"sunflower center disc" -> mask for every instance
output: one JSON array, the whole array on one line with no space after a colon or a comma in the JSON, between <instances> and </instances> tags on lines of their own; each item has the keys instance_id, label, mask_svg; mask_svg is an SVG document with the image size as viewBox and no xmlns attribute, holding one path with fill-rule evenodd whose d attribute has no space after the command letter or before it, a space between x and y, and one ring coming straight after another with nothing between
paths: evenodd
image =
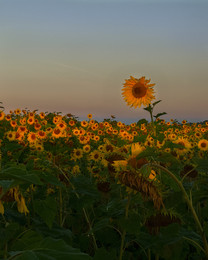
<instances>
[{"instance_id":1,"label":"sunflower center disc","mask_svg":"<svg viewBox=\"0 0 208 260\"><path fill-rule=\"evenodd\" d=\"M142 84L138 82L139 83L137 83L133 86L132 93L135 98L141 98L145 96L147 91L147 89L144 85L140 85Z\"/></svg>"}]
</instances>

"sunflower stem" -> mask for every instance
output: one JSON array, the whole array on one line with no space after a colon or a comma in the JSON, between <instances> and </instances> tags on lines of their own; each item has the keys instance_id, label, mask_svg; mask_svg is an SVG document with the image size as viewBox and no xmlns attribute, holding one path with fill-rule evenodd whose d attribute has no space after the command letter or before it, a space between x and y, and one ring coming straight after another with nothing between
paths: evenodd
<instances>
[{"instance_id":1,"label":"sunflower stem","mask_svg":"<svg viewBox=\"0 0 208 260\"><path fill-rule=\"evenodd\" d=\"M149 106L143 109L149 112L150 114L151 121L152 131L154 135L155 138L156 136L156 132L153 116L153 112L154 104L152 107L149 103Z\"/></svg>"},{"instance_id":2,"label":"sunflower stem","mask_svg":"<svg viewBox=\"0 0 208 260\"><path fill-rule=\"evenodd\" d=\"M200 233L204 246L204 251L202 252L205 252L206 259L208 259L208 244L205 233L200 221L196 212L192 204L191 198L190 200L188 196L188 195L181 181L170 171L164 167L158 164L154 163L149 163L145 165L150 165L150 166L162 169L165 172L177 183L183 194L187 204L189 208L190 209L194 219L197 227L198 227Z\"/></svg>"},{"instance_id":3,"label":"sunflower stem","mask_svg":"<svg viewBox=\"0 0 208 260\"><path fill-rule=\"evenodd\" d=\"M159 254L156 254L155 256L155 260L159 260Z\"/></svg>"},{"instance_id":4,"label":"sunflower stem","mask_svg":"<svg viewBox=\"0 0 208 260\"><path fill-rule=\"evenodd\" d=\"M126 230L124 228L121 238L121 242L120 251L119 260L122 260L124 251L125 250L124 243L126 234ZM128 196L128 199L125 210L125 217L127 220L128 216L130 203L130 196Z\"/></svg>"},{"instance_id":5,"label":"sunflower stem","mask_svg":"<svg viewBox=\"0 0 208 260\"><path fill-rule=\"evenodd\" d=\"M151 260L151 252L149 248L148 251L148 260Z\"/></svg>"},{"instance_id":6,"label":"sunflower stem","mask_svg":"<svg viewBox=\"0 0 208 260\"><path fill-rule=\"evenodd\" d=\"M62 191L60 187L59 190L59 222L61 228L62 226L63 221L62 223L63 220L63 204Z\"/></svg>"},{"instance_id":7,"label":"sunflower stem","mask_svg":"<svg viewBox=\"0 0 208 260\"><path fill-rule=\"evenodd\" d=\"M95 251L99 248L98 247L97 245L95 236L92 230L92 226L86 210L84 207L82 208L84 215L85 219L89 227L89 228L92 238ZM54 163L53 165L62 173L68 182L69 184L75 192L75 194L78 199L80 198L79 194L75 191L75 187L74 186L70 181L69 177L67 176L63 170Z\"/></svg>"},{"instance_id":8,"label":"sunflower stem","mask_svg":"<svg viewBox=\"0 0 208 260\"><path fill-rule=\"evenodd\" d=\"M156 131L154 123L153 114L153 107L150 106L150 108L151 108L149 112L150 112L151 122L152 126L152 130L155 137L156 137Z\"/></svg>"}]
</instances>

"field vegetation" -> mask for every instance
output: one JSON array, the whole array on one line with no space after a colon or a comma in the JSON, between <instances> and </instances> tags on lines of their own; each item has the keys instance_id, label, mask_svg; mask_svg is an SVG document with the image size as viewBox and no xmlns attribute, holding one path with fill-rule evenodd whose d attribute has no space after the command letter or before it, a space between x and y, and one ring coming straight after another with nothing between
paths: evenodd
<instances>
[{"instance_id":1,"label":"field vegetation","mask_svg":"<svg viewBox=\"0 0 208 260\"><path fill-rule=\"evenodd\" d=\"M42 112L17 109L6 114L2 106L0 113L0 216L0 259L31 260L63 259L78 260L157 259L166 260L208 259L208 155L208 122L190 123L185 120L179 123L176 119L167 121L160 118L166 113L153 114L153 109L160 101L153 102L153 85L143 77L139 79L131 78L124 83L123 95L128 104L135 107L144 105L152 120L141 119L129 125L119 121L113 116L100 122L94 120L92 114L88 114L87 119L82 121L72 114Z\"/></svg>"}]
</instances>

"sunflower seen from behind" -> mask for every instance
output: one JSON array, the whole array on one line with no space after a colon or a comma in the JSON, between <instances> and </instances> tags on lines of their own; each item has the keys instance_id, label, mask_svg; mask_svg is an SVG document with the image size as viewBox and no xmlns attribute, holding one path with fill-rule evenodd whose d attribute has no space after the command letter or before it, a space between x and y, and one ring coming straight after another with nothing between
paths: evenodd
<instances>
[{"instance_id":1,"label":"sunflower seen from behind","mask_svg":"<svg viewBox=\"0 0 208 260\"><path fill-rule=\"evenodd\" d=\"M130 107L136 107L134 108L141 107L141 105L148 106L151 102L151 101L155 99L153 87L156 84L150 84L150 78L149 80L145 79L145 77L144 76L138 79L133 77L134 76L130 76L130 79L125 80L125 83L123 84L122 95L124 99Z\"/></svg>"}]
</instances>

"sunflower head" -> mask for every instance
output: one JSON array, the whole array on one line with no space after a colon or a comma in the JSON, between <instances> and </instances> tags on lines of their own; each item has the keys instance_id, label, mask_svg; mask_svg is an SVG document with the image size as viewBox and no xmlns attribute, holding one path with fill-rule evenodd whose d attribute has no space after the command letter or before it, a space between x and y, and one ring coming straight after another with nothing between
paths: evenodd
<instances>
[{"instance_id":1,"label":"sunflower head","mask_svg":"<svg viewBox=\"0 0 208 260\"><path fill-rule=\"evenodd\" d=\"M123 85L122 95L124 99L127 103L129 105L132 107L139 107L143 104L144 106L148 106L155 97L153 94L154 94L154 90L151 88L156 84L149 84L150 80L145 79L145 77L144 76L139 79L130 76L130 79L124 80L126 81Z\"/></svg>"}]
</instances>

